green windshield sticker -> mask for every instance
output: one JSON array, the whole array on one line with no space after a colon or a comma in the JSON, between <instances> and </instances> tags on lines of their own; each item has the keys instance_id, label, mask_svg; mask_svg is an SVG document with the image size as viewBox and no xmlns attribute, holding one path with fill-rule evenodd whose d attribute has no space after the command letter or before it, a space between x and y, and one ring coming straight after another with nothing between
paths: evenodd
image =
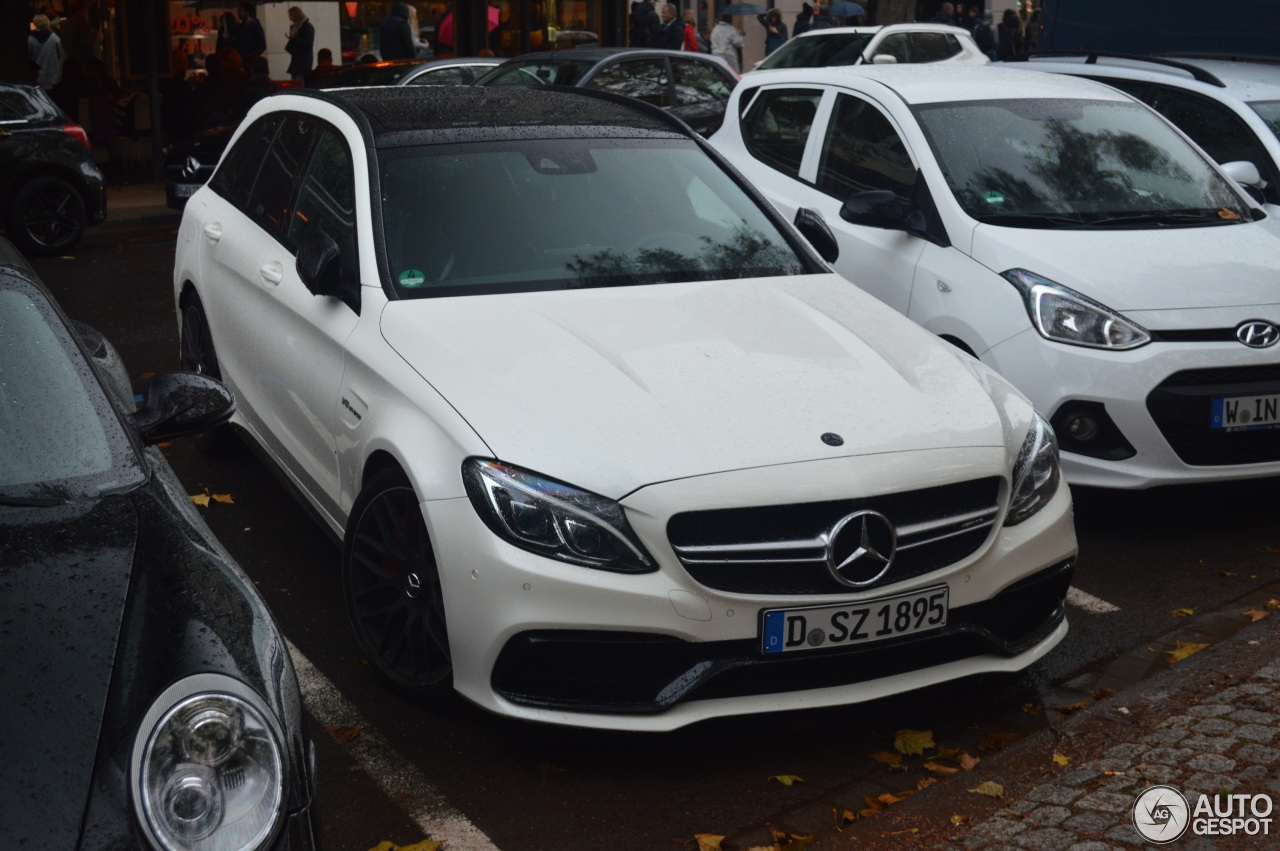
<instances>
[{"instance_id":1,"label":"green windshield sticker","mask_svg":"<svg viewBox=\"0 0 1280 851\"><path fill-rule=\"evenodd\" d=\"M998 206L1003 204L1005 200L1005 196L1001 193L997 191L990 190L983 193L983 200L989 204L994 206Z\"/></svg>"},{"instance_id":2,"label":"green windshield sticker","mask_svg":"<svg viewBox=\"0 0 1280 851\"><path fill-rule=\"evenodd\" d=\"M420 287L425 281L425 275L421 270L413 269L408 269L401 272L398 277L400 285L407 288L413 288Z\"/></svg>"}]
</instances>

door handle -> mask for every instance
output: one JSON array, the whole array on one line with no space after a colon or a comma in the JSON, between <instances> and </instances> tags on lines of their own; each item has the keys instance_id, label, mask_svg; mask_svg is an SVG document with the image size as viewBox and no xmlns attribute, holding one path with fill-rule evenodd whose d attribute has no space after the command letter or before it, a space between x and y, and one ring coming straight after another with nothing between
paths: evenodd
<instances>
[{"instance_id":1,"label":"door handle","mask_svg":"<svg viewBox=\"0 0 1280 851\"><path fill-rule=\"evenodd\" d=\"M206 237L212 242L218 242L222 235L222 229L220 223L211 223L204 226L203 230Z\"/></svg>"},{"instance_id":2,"label":"door handle","mask_svg":"<svg viewBox=\"0 0 1280 851\"><path fill-rule=\"evenodd\" d=\"M283 278L283 268L281 264L277 262L271 262L261 266L259 270L262 277L268 282L274 284L278 284Z\"/></svg>"}]
</instances>

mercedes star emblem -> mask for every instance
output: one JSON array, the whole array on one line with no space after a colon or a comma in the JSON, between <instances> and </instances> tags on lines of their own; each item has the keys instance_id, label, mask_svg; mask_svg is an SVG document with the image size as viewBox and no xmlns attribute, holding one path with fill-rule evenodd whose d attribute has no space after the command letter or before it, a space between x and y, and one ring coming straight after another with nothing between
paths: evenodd
<instances>
[{"instance_id":1,"label":"mercedes star emblem","mask_svg":"<svg viewBox=\"0 0 1280 851\"><path fill-rule=\"evenodd\" d=\"M829 536L827 550L827 561L833 577L842 584L852 587L861 587L876 582L887 572L894 558L897 535L895 527L883 514L869 509L851 513L836 523Z\"/></svg>"},{"instance_id":2,"label":"mercedes star emblem","mask_svg":"<svg viewBox=\"0 0 1280 851\"><path fill-rule=\"evenodd\" d=\"M1275 325L1269 322L1261 320L1251 320L1243 323L1236 328L1236 335L1239 341L1247 346L1255 348L1265 348L1273 345L1280 341L1280 329Z\"/></svg>"},{"instance_id":3,"label":"mercedes star emblem","mask_svg":"<svg viewBox=\"0 0 1280 851\"><path fill-rule=\"evenodd\" d=\"M182 171L183 176L187 178L194 178L201 168L201 162L193 155L187 158Z\"/></svg>"}]
</instances>

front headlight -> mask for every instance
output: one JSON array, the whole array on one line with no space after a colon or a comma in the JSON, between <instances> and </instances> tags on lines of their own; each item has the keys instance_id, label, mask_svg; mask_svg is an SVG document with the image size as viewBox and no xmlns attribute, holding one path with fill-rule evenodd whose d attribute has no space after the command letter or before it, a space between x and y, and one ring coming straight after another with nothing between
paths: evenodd
<instances>
[{"instance_id":1,"label":"front headlight","mask_svg":"<svg viewBox=\"0 0 1280 851\"><path fill-rule=\"evenodd\" d=\"M1005 520L1005 526L1015 525L1030 517L1046 505L1057 491L1061 478L1057 439L1050 424L1038 413L1033 416L1032 423L1014 466L1012 496L1008 513Z\"/></svg>"},{"instance_id":2,"label":"front headlight","mask_svg":"<svg viewBox=\"0 0 1280 851\"><path fill-rule=\"evenodd\" d=\"M133 749L132 765L135 811L152 844L164 851L237 851L264 847L280 829L284 791L281 735L273 714L253 692L237 680L217 674L197 674L172 685L154 701L139 730Z\"/></svg>"},{"instance_id":3,"label":"front headlight","mask_svg":"<svg viewBox=\"0 0 1280 851\"><path fill-rule=\"evenodd\" d=\"M463 476L467 492L478 514L495 534L520 548L552 558L594 568L618 572L639 573L656 570L656 564L631 530L621 506L615 501L501 462L472 458L463 463Z\"/></svg>"},{"instance_id":4,"label":"front headlight","mask_svg":"<svg viewBox=\"0 0 1280 851\"><path fill-rule=\"evenodd\" d=\"M1151 338L1146 330L1103 305L1083 295L1043 277L1022 269L1012 269L1002 275L1017 287L1023 296L1025 305L1034 326L1040 334L1049 340L1086 347L1119 350L1133 349L1148 343Z\"/></svg>"}]
</instances>

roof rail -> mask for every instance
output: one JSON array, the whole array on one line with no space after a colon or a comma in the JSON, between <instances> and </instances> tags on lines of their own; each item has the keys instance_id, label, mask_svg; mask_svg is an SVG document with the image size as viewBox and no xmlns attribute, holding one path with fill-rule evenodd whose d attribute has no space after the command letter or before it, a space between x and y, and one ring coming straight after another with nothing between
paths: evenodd
<instances>
[{"instance_id":1,"label":"roof rail","mask_svg":"<svg viewBox=\"0 0 1280 851\"><path fill-rule=\"evenodd\" d=\"M1207 52L1178 52L1159 53L1159 56L1175 59L1194 59L1276 65L1280 63L1280 56Z\"/></svg>"},{"instance_id":2,"label":"roof rail","mask_svg":"<svg viewBox=\"0 0 1280 851\"><path fill-rule=\"evenodd\" d=\"M1175 68L1191 75L1195 80L1224 89L1226 85L1216 76L1202 68L1191 64L1160 56L1097 51L1073 50L1054 51L1037 51L1015 57L1012 61L1025 61L1032 58L1045 57L1063 57L1082 56L1087 57L1084 64L1097 64L1098 58L1110 58L1144 62Z\"/></svg>"}]
</instances>

